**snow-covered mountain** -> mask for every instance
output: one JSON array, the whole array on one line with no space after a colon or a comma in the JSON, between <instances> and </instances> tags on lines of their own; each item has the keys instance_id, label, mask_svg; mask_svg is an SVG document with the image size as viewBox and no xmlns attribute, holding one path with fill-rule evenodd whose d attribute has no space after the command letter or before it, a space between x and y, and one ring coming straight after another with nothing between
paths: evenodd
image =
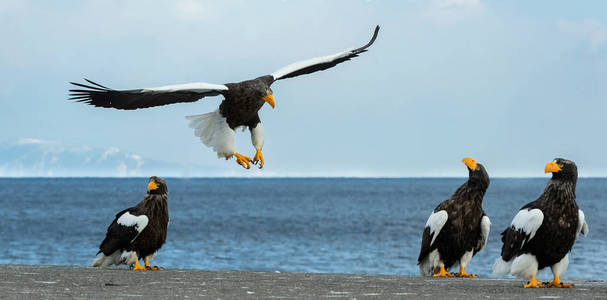
<instances>
[{"instance_id":1,"label":"snow-covered mountain","mask_svg":"<svg viewBox=\"0 0 607 300\"><path fill-rule=\"evenodd\" d=\"M79 177L83 176L92 177L145 177L153 175L169 177L221 176L221 170L200 165L186 165L161 161L145 158L137 154L128 152L114 147L109 147L102 149L85 146L77 147L68 147L58 142L46 141L29 138L25 138L16 142L0 144L0 177Z\"/></svg>"}]
</instances>

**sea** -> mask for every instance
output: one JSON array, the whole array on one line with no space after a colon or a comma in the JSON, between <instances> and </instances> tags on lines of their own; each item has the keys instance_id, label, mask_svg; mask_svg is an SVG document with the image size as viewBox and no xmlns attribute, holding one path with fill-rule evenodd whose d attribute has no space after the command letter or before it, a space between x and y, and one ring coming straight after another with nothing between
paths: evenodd
<instances>
[{"instance_id":1,"label":"sea","mask_svg":"<svg viewBox=\"0 0 607 300\"><path fill-rule=\"evenodd\" d=\"M170 220L167 241L152 263L165 268L213 270L254 270L259 271L415 275L419 274L417 263L423 228L430 213L438 204L449 197L467 178L402 178L396 179L350 178L165 178L168 186ZM117 212L142 200L147 188L148 178L0 178L0 264L72 265L87 266L93 261L107 228ZM604 208L607 192L607 178L580 178L577 187L577 203L585 213L590 235L580 237L571 251L569 268L562 279L607 279L607 212ZM492 223L489 241L486 248L474 257L467 271L483 277L492 277L491 266L501 250L500 233L508 226L519 208L538 197L543 190L548 178L528 178L518 179L498 178L492 180L482 204ZM550 279L552 274L548 268L538 277Z\"/></svg>"}]
</instances>

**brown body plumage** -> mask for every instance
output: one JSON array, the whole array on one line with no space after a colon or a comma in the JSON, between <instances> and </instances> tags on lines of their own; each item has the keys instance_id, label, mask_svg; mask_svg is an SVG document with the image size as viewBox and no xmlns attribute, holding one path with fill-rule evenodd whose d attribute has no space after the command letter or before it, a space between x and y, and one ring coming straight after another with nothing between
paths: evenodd
<instances>
[{"instance_id":1,"label":"brown body plumage","mask_svg":"<svg viewBox=\"0 0 607 300\"><path fill-rule=\"evenodd\" d=\"M144 199L135 206L119 212L107 230L106 236L99 246L98 256L91 266L102 267L114 264L133 264L142 268L138 263L138 259L144 259L146 269L155 269L149 266L149 262L166 241L167 229L169 221L168 204L168 190L164 180L155 176L150 178L148 186L148 191Z\"/></svg>"},{"instance_id":2,"label":"brown body plumage","mask_svg":"<svg viewBox=\"0 0 607 300\"><path fill-rule=\"evenodd\" d=\"M418 262L421 275L452 276L447 271L455 265L460 264L460 271L457 275L463 277L472 277L476 275L466 274L465 268L476 253L485 247L489 231L490 222L482 208L482 200L490 182L489 177L484 167L469 158L464 159L469 171L469 179L457 189L451 197L438 205L433 211L424 229Z\"/></svg>"},{"instance_id":3,"label":"brown body plumage","mask_svg":"<svg viewBox=\"0 0 607 300\"><path fill-rule=\"evenodd\" d=\"M583 213L578 207L576 200L577 167L573 161L558 158L546 165L545 172L552 172L552 178L547 184L544 191L538 199L523 206L514 218L511 224L502 234L503 245L500 258L497 259L493 267L493 272L498 275L511 274L531 280L525 287L536 288L545 286L536 280L536 275L538 271L550 265L555 279L548 285L559 287L571 287L571 285L561 284L560 277L565 271L569 262L568 255L579 233L587 234L588 228Z\"/></svg>"}]
</instances>

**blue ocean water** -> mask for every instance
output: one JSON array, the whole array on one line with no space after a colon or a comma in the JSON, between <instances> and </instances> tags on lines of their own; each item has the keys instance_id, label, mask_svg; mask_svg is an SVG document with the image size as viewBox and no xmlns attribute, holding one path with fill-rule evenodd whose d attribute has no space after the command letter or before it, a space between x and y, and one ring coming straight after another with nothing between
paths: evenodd
<instances>
[{"instance_id":1,"label":"blue ocean water","mask_svg":"<svg viewBox=\"0 0 607 300\"><path fill-rule=\"evenodd\" d=\"M265 270L269 271L386 274L418 274L416 263L424 224L432 209L452 194L466 178L430 179L186 179L166 178L169 191L169 207L171 218L166 245L160 251L153 264L169 268L182 268L216 270ZM0 264L31 264L90 265L108 226L117 212L140 201L145 193L147 178L75 178L71 179L0 179ZM601 266L607 265L607 213L603 207L607 190L607 179L579 179L577 191L577 202L585 212L590 229L589 236L580 238L572 250L569 268L564 278L591 279L607 279L607 272ZM493 179L484 200L484 209L493 222L487 248L474 257L468 271L490 278L491 266L500 251L499 233L507 226L518 209L542 194L546 179ZM550 278L550 272L545 270L540 277Z\"/></svg>"}]
</instances>

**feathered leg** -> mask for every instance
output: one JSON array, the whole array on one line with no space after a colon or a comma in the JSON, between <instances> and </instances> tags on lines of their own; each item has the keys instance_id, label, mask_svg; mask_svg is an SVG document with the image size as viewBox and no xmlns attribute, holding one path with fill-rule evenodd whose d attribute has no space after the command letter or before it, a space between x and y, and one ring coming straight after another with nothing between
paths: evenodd
<instances>
[{"instance_id":1,"label":"feathered leg","mask_svg":"<svg viewBox=\"0 0 607 300\"><path fill-rule=\"evenodd\" d=\"M254 165L255 164L259 163L259 169L263 168L264 164L264 159L261 150L263 146L264 142L264 134L263 127L261 123L257 123L254 127L249 127L251 134L251 139L252 143L256 150L256 153L252 161Z\"/></svg>"},{"instance_id":2,"label":"feathered leg","mask_svg":"<svg viewBox=\"0 0 607 300\"><path fill-rule=\"evenodd\" d=\"M465 269L471 260L473 255L473 250L470 251L466 252L465 252L463 256L460 259L460 267L459 272L454 275L457 277L474 278L478 276L474 274L470 274L465 271Z\"/></svg>"},{"instance_id":3,"label":"feathered leg","mask_svg":"<svg viewBox=\"0 0 607 300\"><path fill-rule=\"evenodd\" d=\"M567 288L573 288L573 284L565 284L561 282L560 277L568 267L568 254L559 261L559 262L551 266L551 267L554 277L552 282L548 283L548 287Z\"/></svg>"}]
</instances>

